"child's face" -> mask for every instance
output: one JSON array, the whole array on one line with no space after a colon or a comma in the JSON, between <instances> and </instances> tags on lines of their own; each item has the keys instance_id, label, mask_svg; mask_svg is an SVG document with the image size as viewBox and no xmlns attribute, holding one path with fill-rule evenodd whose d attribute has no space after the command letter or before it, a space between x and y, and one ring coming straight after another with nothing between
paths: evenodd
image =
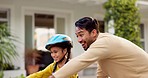
<instances>
[{"instance_id":1,"label":"child's face","mask_svg":"<svg viewBox=\"0 0 148 78\"><path fill-rule=\"evenodd\" d=\"M66 53L62 48L58 47L51 47L50 51L51 53L51 55L55 62L59 62L63 57L66 57L64 56Z\"/></svg>"}]
</instances>

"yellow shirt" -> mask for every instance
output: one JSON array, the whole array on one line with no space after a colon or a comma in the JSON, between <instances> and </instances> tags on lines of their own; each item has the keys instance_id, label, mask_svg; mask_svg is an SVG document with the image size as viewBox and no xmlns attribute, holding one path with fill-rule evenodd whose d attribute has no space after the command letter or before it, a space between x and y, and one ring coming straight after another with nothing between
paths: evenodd
<instances>
[{"instance_id":1,"label":"yellow shirt","mask_svg":"<svg viewBox=\"0 0 148 78\"><path fill-rule=\"evenodd\" d=\"M56 78L65 78L72 74L77 72L85 68L91 64L95 62L99 63L98 64L98 68L97 77L100 78L108 78L106 77L115 78L148 78L148 54L142 49L137 46L131 42L127 40L120 37L115 36L110 34L104 33L100 33L96 41L90 45L90 47L85 52L78 56L72 59L65 65L59 70L53 74L55 77ZM69 71L70 68L73 71ZM60 73L65 72L62 74Z\"/></svg>"},{"instance_id":2,"label":"yellow shirt","mask_svg":"<svg viewBox=\"0 0 148 78\"><path fill-rule=\"evenodd\" d=\"M56 63L57 62L54 62L48 66L43 70L32 74L26 77L27 78L47 78L51 75L52 75L54 67ZM77 78L79 76L76 74L72 75L68 78ZM60 69L57 65L56 71ZM63 74L62 72L61 74Z\"/></svg>"}]
</instances>

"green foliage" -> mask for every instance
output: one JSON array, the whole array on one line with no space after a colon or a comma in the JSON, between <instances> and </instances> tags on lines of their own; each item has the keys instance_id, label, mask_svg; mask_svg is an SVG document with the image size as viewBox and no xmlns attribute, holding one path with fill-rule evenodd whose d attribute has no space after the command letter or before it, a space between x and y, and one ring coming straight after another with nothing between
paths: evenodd
<instances>
[{"instance_id":1,"label":"green foliage","mask_svg":"<svg viewBox=\"0 0 148 78\"><path fill-rule=\"evenodd\" d=\"M141 47L140 36L140 15L138 9L135 4L137 0L108 0L108 2L107 2L103 5L106 10L105 18L104 19L107 25L109 24L107 23L111 20L114 20L115 35L122 37L131 41Z\"/></svg>"},{"instance_id":2,"label":"green foliage","mask_svg":"<svg viewBox=\"0 0 148 78\"><path fill-rule=\"evenodd\" d=\"M5 24L0 24L0 70L2 70L7 67L8 67L9 63L11 66L12 62L12 59L16 58L18 55L18 53L16 51L16 47L13 42L14 41L16 41L14 38L13 34L12 36L7 25Z\"/></svg>"},{"instance_id":3,"label":"green foliage","mask_svg":"<svg viewBox=\"0 0 148 78\"><path fill-rule=\"evenodd\" d=\"M4 74L3 71L0 70L0 78L3 78Z\"/></svg>"}]
</instances>

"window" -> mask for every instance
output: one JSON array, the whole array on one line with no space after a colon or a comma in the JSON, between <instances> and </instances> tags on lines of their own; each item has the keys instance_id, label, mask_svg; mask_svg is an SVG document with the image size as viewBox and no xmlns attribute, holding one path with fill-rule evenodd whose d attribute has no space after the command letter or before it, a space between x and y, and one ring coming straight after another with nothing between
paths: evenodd
<instances>
[{"instance_id":1,"label":"window","mask_svg":"<svg viewBox=\"0 0 148 78\"><path fill-rule=\"evenodd\" d=\"M49 28L51 29L43 28L35 28L35 45L36 43L35 47L39 50L47 50L45 48L45 44L46 44L49 38L55 34L55 30L52 28L53 29Z\"/></svg>"},{"instance_id":2,"label":"window","mask_svg":"<svg viewBox=\"0 0 148 78\"><path fill-rule=\"evenodd\" d=\"M35 13L35 30L34 34L35 32L34 37L35 35L34 42L35 40L34 44L35 42L35 48L39 50L46 50L45 47L45 45L50 37L55 34L54 23L54 15L47 14L43 14Z\"/></svg>"},{"instance_id":3,"label":"window","mask_svg":"<svg viewBox=\"0 0 148 78\"><path fill-rule=\"evenodd\" d=\"M144 23L140 24L140 29L141 33L140 31L141 38L141 42L143 49L145 49L145 45L144 36L144 24L142 24Z\"/></svg>"},{"instance_id":4,"label":"window","mask_svg":"<svg viewBox=\"0 0 148 78\"><path fill-rule=\"evenodd\" d=\"M98 20L99 26L99 30L102 34L103 33L105 32L105 28L104 21L100 20Z\"/></svg>"},{"instance_id":5,"label":"window","mask_svg":"<svg viewBox=\"0 0 148 78\"><path fill-rule=\"evenodd\" d=\"M6 23L9 27L10 17L10 10L8 9L1 9L0 7L0 24Z\"/></svg>"}]
</instances>

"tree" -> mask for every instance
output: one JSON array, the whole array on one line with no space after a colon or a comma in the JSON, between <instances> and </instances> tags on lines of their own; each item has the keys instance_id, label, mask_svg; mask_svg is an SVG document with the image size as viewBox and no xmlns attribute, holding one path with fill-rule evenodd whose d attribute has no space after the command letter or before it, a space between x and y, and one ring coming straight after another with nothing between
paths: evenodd
<instances>
[{"instance_id":1,"label":"tree","mask_svg":"<svg viewBox=\"0 0 148 78\"><path fill-rule=\"evenodd\" d=\"M109 0L105 3L103 4L105 5L103 5L106 10L105 18L104 19L106 23L106 25L109 25L109 21L112 20L113 20L114 24L113 26L115 30L115 33L114 34L118 36L122 37L129 40L137 45L141 47L140 36L140 15L138 9L137 5L136 7L136 1L138 0Z\"/></svg>"},{"instance_id":2,"label":"tree","mask_svg":"<svg viewBox=\"0 0 148 78\"><path fill-rule=\"evenodd\" d=\"M12 36L7 25L5 24L0 24L0 75L2 75L2 71L11 65L12 65L12 59L16 58L18 55L18 53L16 51L16 47L14 43L12 42L17 40L14 39L14 36Z\"/></svg>"}]
</instances>

